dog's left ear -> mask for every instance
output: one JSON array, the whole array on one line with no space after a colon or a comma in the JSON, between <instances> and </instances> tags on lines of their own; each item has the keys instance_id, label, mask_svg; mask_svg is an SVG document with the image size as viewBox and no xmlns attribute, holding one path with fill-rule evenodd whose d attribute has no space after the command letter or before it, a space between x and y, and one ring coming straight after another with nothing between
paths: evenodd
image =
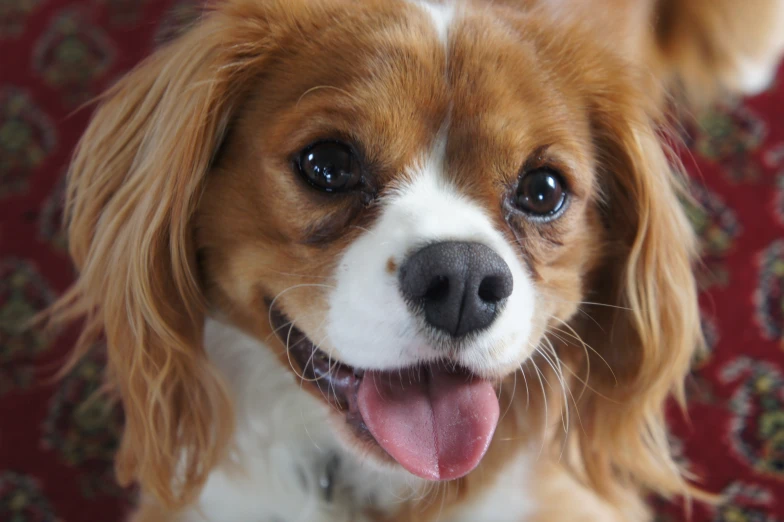
<instances>
[{"instance_id":1,"label":"dog's left ear","mask_svg":"<svg viewBox=\"0 0 784 522\"><path fill-rule=\"evenodd\" d=\"M617 87L595 90L607 98L593 98L592 124L603 193L602 211L605 233L602 265L594 275L587 300L605 305L589 308L591 320L578 319L582 336L597 353L590 352L590 372L581 413L586 435L581 437L582 457L590 479L598 489L611 496L634 487L667 495L682 494L690 490L670 454L663 410L669 395L684 402L684 382L694 353L702 344L696 286L691 267L696 255L696 238L679 200L686 195L684 183L669 160L654 122L662 120L641 92ZM586 376L587 367L575 373Z\"/></svg>"}]
</instances>

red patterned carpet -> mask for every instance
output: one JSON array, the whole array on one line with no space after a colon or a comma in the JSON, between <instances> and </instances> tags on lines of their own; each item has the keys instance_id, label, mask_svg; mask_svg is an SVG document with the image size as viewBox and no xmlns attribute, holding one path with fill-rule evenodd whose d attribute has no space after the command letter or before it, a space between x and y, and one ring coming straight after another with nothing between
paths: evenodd
<instances>
[{"instance_id":1,"label":"red patterned carpet","mask_svg":"<svg viewBox=\"0 0 784 522\"><path fill-rule=\"evenodd\" d=\"M89 117L88 110L72 114L79 104L92 97L148 53L178 25L189 0L0 0L0 522L105 522L123 519L134 497L114 484L110 462L123 419L100 399L82 403L99 385L101 362L100 349L58 384L44 384L40 378L63 358L74 338L68 333L54 343L35 332L22 332L19 326L66 288L73 275L65 250L65 240L58 227L62 205L63 175L70 153ZM710 342L711 353L699 362L691 383L690 425L673 415L676 446L711 491L724 493L728 500L717 509L695 508L694 522L784 522L784 70L777 87L767 94L701 117L701 129L690 133L685 161L694 179L694 192L704 209L689 209L708 256L699 274L703 287L704 328ZM686 520L678 506L660 504L660 522Z\"/></svg>"}]
</instances>

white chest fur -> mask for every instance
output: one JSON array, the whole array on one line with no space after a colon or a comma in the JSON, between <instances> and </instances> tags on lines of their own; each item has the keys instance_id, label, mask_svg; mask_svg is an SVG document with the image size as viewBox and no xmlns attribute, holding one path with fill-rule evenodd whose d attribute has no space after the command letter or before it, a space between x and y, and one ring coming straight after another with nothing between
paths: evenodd
<instances>
[{"instance_id":1,"label":"white chest fur","mask_svg":"<svg viewBox=\"0 0 784 522\"><path fill-rule=\"evenodd\" d=\"M377 510L392 511L402 502L422 494L424 486L423 482L404 472L381 469L346 450L336 438L327 423L325 405L301 389L290 371L286 371L268 348L232 328L212 320L206 324L205 341L210 358L224 374L234 394L237 419L236 447L227 462L212 473L196 507L184 518L186 522L325 522L362 521L361 509L371 506ZM500 486L488 492L485 499L467 508L461 516L451 517L451 521L522 522L530 506L521 496L524 466L512 466L508 472L516 490L510 498L498 499L509 486L509 480L498 480Z\"/></svg>"}]
</instances>

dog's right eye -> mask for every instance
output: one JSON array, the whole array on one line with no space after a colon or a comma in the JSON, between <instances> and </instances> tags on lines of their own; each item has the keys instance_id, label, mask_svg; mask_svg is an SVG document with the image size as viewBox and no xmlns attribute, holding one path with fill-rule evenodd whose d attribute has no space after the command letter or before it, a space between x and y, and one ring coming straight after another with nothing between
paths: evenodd
<instances>
[{"instance_id":1,"label":"dog's right eye","mask_svg":"<svg viewBox=\"0 0 784 522\"><path fill-rule=\"evenodd\" d=\"M358 185L362 179L361 165L352 148L345 143L333 141L325 141L312 144L299 153L296 163L299 171L308 183L321 190L328 192L340 192L350 190Z\"/></svg>"}]
</instances>

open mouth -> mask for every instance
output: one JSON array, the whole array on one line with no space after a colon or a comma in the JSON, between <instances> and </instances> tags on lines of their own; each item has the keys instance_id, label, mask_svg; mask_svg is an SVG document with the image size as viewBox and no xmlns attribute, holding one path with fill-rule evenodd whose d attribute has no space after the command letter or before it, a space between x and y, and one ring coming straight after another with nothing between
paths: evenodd
<instances>
[{"instance_id":1,"label":"open mouth","mask_svg":"<svg viewBox=\"0 0 784 522\"><path fill-rule=\"evenodd\" d=\"M345 414L347 422L360 438L373 441L409 472L427 480L452 480L464 476L476 467L487 450L499 419L499 404L492 384L464 370L447 368L448 364L429 364L389 371L357 369L331 359L319 349L278 310L273 309L271 315L276 333L287 347L290 358L298 367L302 378L316 388L327 402Z\"/></svg>"}]
</instances>

